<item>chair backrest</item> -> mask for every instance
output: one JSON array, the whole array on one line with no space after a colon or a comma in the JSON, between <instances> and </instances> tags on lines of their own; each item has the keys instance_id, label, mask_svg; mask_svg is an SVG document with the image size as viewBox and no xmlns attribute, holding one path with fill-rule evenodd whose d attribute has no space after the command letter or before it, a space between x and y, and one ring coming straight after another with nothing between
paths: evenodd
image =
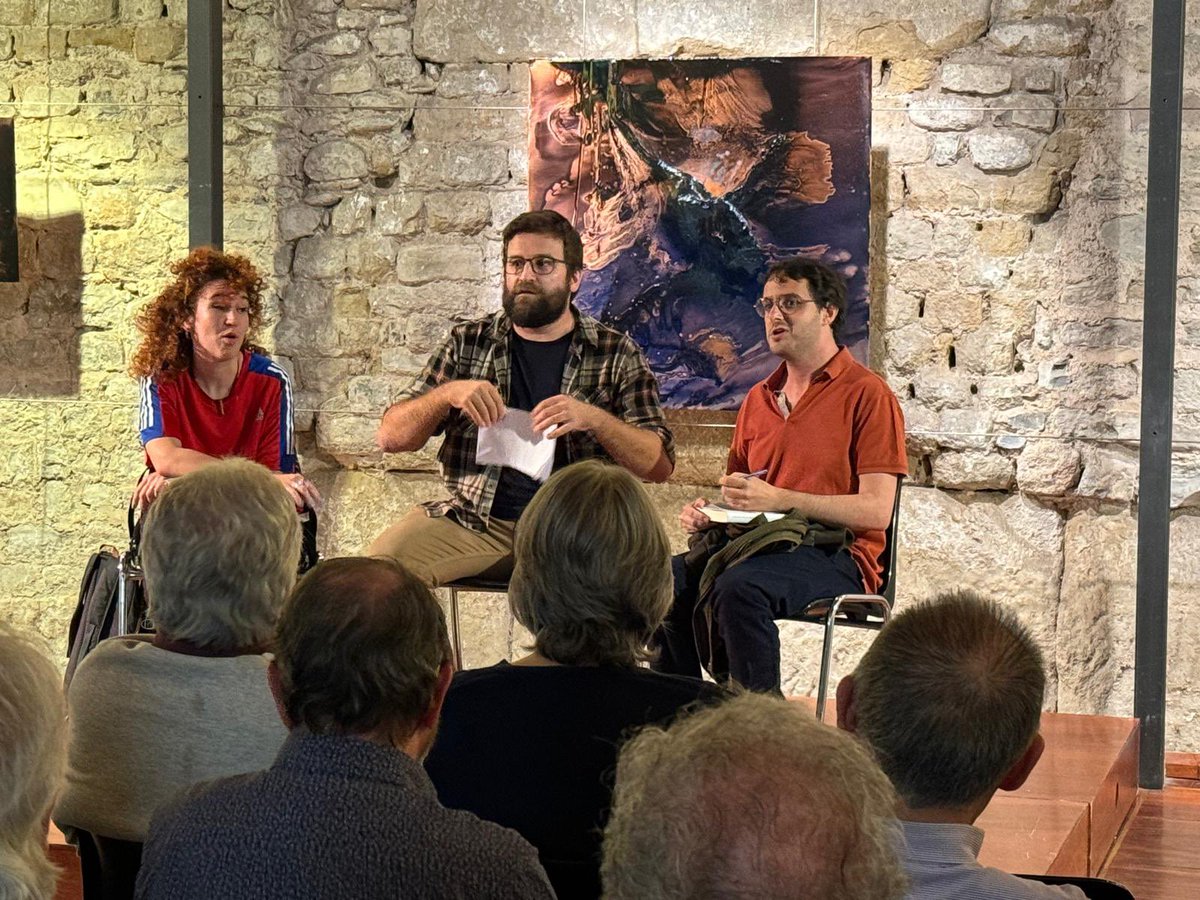
<instances>
[{"instance_id":1,"label":"chair backrest","mask_svg":"<svg viewBox=\"0 0 1200 900\"><path fill-rule=\"evenodd\" d=\"M879 559L883 570L882 581L879 592L887 601L889 605L894 607L895 603L896 579L898 554L897 549L898 527L901 505L901 494L904 480L902 476L897 478L892 515L890 523L885 533L885 547Z\"/></svg>"},{"instance_id":2,"label":"chair backrest","mask_svg":"<svg viewBox=\"0 0 1200 900\"><path fill-rule=\"evenodd\" d=\"M143 845L139 842L133 842L92 834L81 829L72 829L72 837L76 842L80 860L84 900L133 900L137 876L141 863Z\"/></svg>"}]
</instances>

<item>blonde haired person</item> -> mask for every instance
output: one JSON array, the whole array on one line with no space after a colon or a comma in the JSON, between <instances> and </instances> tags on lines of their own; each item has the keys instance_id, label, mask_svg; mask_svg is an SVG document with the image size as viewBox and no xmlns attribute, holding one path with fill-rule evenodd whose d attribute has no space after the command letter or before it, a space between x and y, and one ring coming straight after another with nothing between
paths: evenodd
<instances>
[{"instance_id":1,"label":"blonde haired person","mask_svg":"<svg viewBox=\"0 0 1200 900\"><path fill-rule=\"evenodd\" d=\"M907 885L895 850L894 793L887 778L859 743L814 719L808 710L771 695L743 694L714 709L703 710L666 728L647 728L623 748L617 768L613 810L604 838L603 882L606 900L687 900L704 897L731 897L777 900L810 897L825 900L900 900Z\"/></svg>"},{"instance_id":2,"label":"blonde haired person","mask_svg":"<svg viewBox=\"0 0 1200 900\"><path fill-rule=\"evenodd\" d=\"M697 680L656 674L638 665L648 657L646 646L670 604L672 586L668 540L643 486L626 470L595 460L572 465L554 474L531 500L516 529L510 599L515 618L535 636L532 652L513 662L457 674L447 695L439 738L425 764L444 803L513 828L534 844L560 898L599 896L599 838L609 806L611 773L622 736L641 725L669 720L682 708L698 700L713 701L724 695L716 686Z\"/></svg>"},{"instance_id":3,"label":"blonde haired person","mask_svg":"<svg viewBox=\"0 0 1200 900\"><path fill-rule=\"evenodd\" d=\"M46 854L46 826L49 812L62 778L65 758L66 720L59 673L38 646L6 624L0 622L0 900L48 900L53 897L57 873Z\"/></svg>"},{"instance_id":4,"label":"blonde haired person","mask_svg":"<svg viewBox=\"0 0 1200 900\"><path fill-rule=\"evenodd\" d=\"M286 735L267 685L268 647L282 604L295 582L301 532L291 497L263 466L232 457L183 476L153 503L145 521L142 555L150 612L158 629L156 635L113 638L102 642L78 667L68 693L72 730L68 783L54 816L60 826L119 841L141 843L155 809L182 789L208 779L258 770L270 764Z\"/></svg>"}]
</instances>

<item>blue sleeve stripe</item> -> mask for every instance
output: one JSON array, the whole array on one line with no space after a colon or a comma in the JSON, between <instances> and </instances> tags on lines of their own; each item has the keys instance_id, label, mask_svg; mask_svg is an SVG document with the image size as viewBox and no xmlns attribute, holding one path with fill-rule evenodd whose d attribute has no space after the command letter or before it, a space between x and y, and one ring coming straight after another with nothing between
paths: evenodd
<instances>
[{"instance_id":1,"label":"blue sleeve stripe","mask_svg":"<svg viewBox=\"0 0 1200 900\"><path fill-rule=\"evenodd\" d=\"M294 419L294 402L292 384L286 372L276 363L268 362L264 372L281 381L280 438L280 461L281 471L286 472L295 470Z\"/></svg>"},{"instance_id":2,"label":"blue sleeve stripe","mask_svg":"<svg viewBox=\"0 0 1200 900\"><path fill-rule=\"evenodd\" d=\"M152 378L144 377L140 381L139 420L139 429L143 446L151 440L164 436L160 401L157 383Z\"/></svg>"}]
</instances>

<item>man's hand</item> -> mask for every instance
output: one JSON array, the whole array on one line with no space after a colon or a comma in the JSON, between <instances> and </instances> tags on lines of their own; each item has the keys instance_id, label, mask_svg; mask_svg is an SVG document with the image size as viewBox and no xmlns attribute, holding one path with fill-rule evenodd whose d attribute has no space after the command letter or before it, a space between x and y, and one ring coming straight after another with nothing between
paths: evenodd
<instances>
[{"instance_id":1,"label":"man's hand","mask_svg":"<svg viewBox=\"0 0 1200 900\"><path fill-rule=\"evenodd\" d=\"M568 395L559 394L542 401L531 411L533 431L543 434L550 426L555 428L545 436L551 438L556 438L571 432L593 430L597 408Z\"/></svg>"},{"instance_id":2,"label":"man's hand","mask_svg":"<svg viewBox=\"0 0 1200 900\"><path fill-rule=\"evenodd\" d=\"M169 484L169 480L156 471L151 471L137 484L131 503L136 508L144 510Z\"/></svg>"},{"instance_id":3,"label":"man's hand","mask_svg":"<svg viewBox=\"0 0 1200 900\"><path fill-rule=\"evenodd\" d=\"M715 525L706 515L699 511L701 507L707 505L706 499L701 497L696 499L682 508L679 518L680 523L685 533L692 534Z\"/></svg>"},{"instance_id":4,"label":"man's hand","mask_svg":"<svg viewBox=\"0 0 1200 900\"><path fill-rule=\"evenodd\" d=\"M315 513L320 513L323 501L321 495L314 484L299 473L272 473L288 491L297 510L303 510L306 506Z\"/></svg>"},{"instance_id":5,"label":"man's hand","mask_svg":"<svg viewBox=\"0 0 1200 900\"><path fill-rule=\"evenodd\" d=\"M451 407L461 410L477 427L482 428L496 424L504 415L506 411L504 402L495 385L486 381L463 380L446 382L442 388Z\"/></svg>"},{"instance_id":6,"label":"man's hand","mask_svg":"<svg viewBox=\"0 0 1200 900\"><path fill-rule=\"evenodd\" d=\"M787 512L792 508L784 501L784 492L774 487L760 478L742 474L729 474L720 478L724 503L732 508L742 510Z\"/></svg>"}]
</instances>

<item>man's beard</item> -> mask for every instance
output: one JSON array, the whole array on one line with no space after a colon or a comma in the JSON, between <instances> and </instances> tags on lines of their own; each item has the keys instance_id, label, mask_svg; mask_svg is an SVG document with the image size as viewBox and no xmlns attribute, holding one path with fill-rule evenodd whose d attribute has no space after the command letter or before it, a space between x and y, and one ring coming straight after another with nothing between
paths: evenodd
<instances>
[{"instance_id":1,"label":"man's beard","mask_svg":"<svg viewBox=\"0 0 1200 900\"><path fill-rule=\"evenodd\" d=\"M551 324L562 315L570 300L570 291L566 288L546 290L537 285L522 283L511 289L505 284L502 293L503 309L515 325L526 328L539 328ZM527 295L518 306L516 294L528 291Z\"/></svg>"}]
</instances>

